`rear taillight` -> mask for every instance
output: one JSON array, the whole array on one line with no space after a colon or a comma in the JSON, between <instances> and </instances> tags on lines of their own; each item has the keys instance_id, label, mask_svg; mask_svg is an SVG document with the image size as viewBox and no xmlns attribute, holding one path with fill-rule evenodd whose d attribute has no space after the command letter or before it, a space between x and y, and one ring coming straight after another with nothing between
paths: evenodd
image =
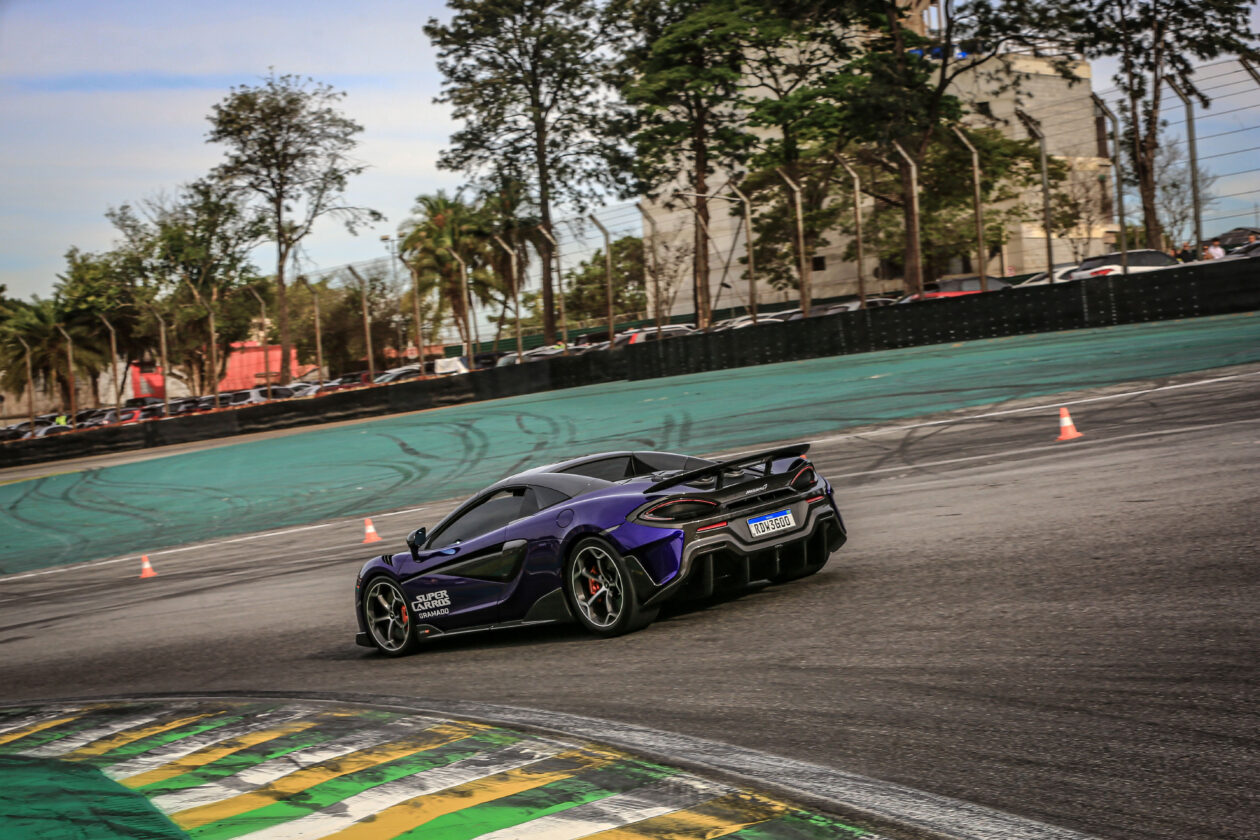
<instances>
[{"instance_id":1,"label":"rear taillight","mask_svg":"<svg viewBox=\"0 0 1260 840\"><path fill-rule=\"evenodd\" d=\"M661 503L649 509L642 514L643 519L655 521L678 521L696 518L712 512L717 508L717 503L702 499L676 499Z\"/></svg>"},{"instance_id":2,"label":"rear taillight","mask_svg":"<svg viewBox=\"0 0 1260 840\"><path fill-rule=\"evenodd\" d=\"M806 466L797 472L790 483L790 485L794 490L803 491L812 487L817 481L817 476L812 466Z\"/></svg>"},{"instance_id":3,"label":"rear taillight","mask_svg":"<svg viewBox=\"0 0 1260 840\"><path fill-rule=\"evenodd\" d=\"M1113 268L1101 268L1090 272L1090 276L1103 276L1114 272L1116 270Z\"/></svg>"}]
</instances>

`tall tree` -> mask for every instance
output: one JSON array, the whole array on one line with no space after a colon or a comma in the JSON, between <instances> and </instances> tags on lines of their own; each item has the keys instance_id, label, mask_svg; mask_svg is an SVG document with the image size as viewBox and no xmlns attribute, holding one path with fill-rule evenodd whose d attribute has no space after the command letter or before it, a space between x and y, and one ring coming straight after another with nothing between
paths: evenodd
<instances>
[{"instance_id":1,"label":"tall tree","mask_svg":"<svg viewBox=\"0 0 1260 840\"><path fill-rule=\"evenodd\" d=\"M464 123L439 161L441 167L475 174L505 168L524 177L537 204L541 223L550 227L557 200L583 206L593 188L610 184L610 169L604 165L611 146L601 128L606 120L604 71L606 48L594 0L449 0L455 15L446 25L432 18L424 30L439 51L438 65L445 78L444 94L436 101L451 103L454 117ZM543 321L546 341L555 341L552 265L549 244L544 242L542 269Z\"/></svg>"},{"instance_id":2,"label":"tall tree","mask_svg":"<svg viewBox=\"0 0 1260 840\"><path fill-rule=\"evenodd\" d=\"M26 387L26 347L30 348L32 370L36 379L41 380L47 389L56 393L65 412L70 410L70 371L66 340L58 326L64 328L75 345L75 373L79 380L85 375L102 369L104 362L97 339L97 331L81 318L73 319L59 301L54 299L35 299L32 304L23 306L8 320L0 334L0 389L22 394Z\"/></svg>"},{"instance_id":3,"label":"tall tree","mask_svg":"<svg viewBox=\"0 0 1260 840\"><path fill-rule=\"evenodd\" d=\"M1159 166L1157 161L1162 120L1161 100L1166 89L1166 77L1171 77L1205 108L1211 100L1194 80L1194 64L1232 53L1260 61L1257 49L1260 39L1250 28L1249 19L1252 4L1246 0L1091 0L1074 5L1069 27L1078 50L1088 59L1113 58L1119 62L1113 81L1123 101L1122 115L1126 124L1126 144L1143 211L1147 246L1157 247L1161 237L1158 190Z\"/></svg>"},{"instance_id":4,"label":"tall tree","mask_svg":"<svg viewBox=\"0 0 1260 840\"><path fill-rule=\"evenodd\" d=\"M257 273L249 261L249 252L267 234L267 217L245 205L241 191L229 183L212 179L202 179L184 186L174 200L149 202L149 211L153 221L153 263L155 272L167 280L174 298L191 306L180 307L180 344L187 346L184 362L195 391L212 390L223 375L231 342L244 338L247 327L239 317L231 319L227 331L217 322L225 299L252 281Z\"/></svg>"},{"instance_id":5,"label":"tall tree","mask_svg":"<svg viewBox=\"0 0 1260 840\"><path fill-rule=\"evenodd\" d=\"M708 200L709 179L719 167L730 169L738 165L752 141L736 99L743 76L742 43L752 25L731 3L705 0L625 0L611 9L628 35L624 48L622 94L633 110L631 134L636 153L635 172L646 193L653 196L681 181L692 197L697 218L694 235L693 290L698 328L706 328L710 322L709 241L705 231L710 219Z\"/></svg>"},{"instance_id":6,"label":"tall tree","mask_svg":"<svg viewBox=\"0 0 1260 840\"><path fill-rule=\"evenodd\" d=\"M1019 55L1046 56L1061 75L1070 75L1069 54L1063 45L1047 37L1062 24L1057 15L1058 4L1041 4L1033 0L972 0L960 4L946 3L933 7L939 14L938 26L929 29L922 19L914 20L901 0L872 0L864 22L872 34L865 52L849 65L861 83L850 86L843 117L860 140L875 144L900 177L900 202L905 233L904 271L907 292L918 292L923 273L920 220L916 215L910 164L894 148L898 143L916 165L922 168L934 139L963 116L968 105L958 97L954 83L965 74L974 74L986 95L1018 89L1022 77L1011 65Z\"/></svg>"},{"instance_id":7,"label":"tall tree","mask_svg":"<svg viewBox=\"0 0 1260 840\"><path fill-rule=\"evenodd\" d=\"M294 248L309 234L317 220L327 216L341 220L353 234L361 223L383 219L379 212L343 203L349 177L362 173L366 167L350 158L363 127L340 112L336 106L346 95L325 84L291 75L278 76L272 73L257 86L235 86L224 100L212 108L208 141L227 146L227 160L215 170L218 176L239 184L256 195L269 215L269 235L276 245L276 312L282 355L280 379L287 382L290 377L290 332L285 269Z\"/></svg>"},{"instance_id":8,"label":"tall tree","mask_svg":"<svg viewBox=\"0 0 1260 840\"><path fill-rule=\"evenodd\" d=\"M413 285L420 288L422 317L428 293L437 289L441 299L438 309L450 311L462 341L469 341L472 333L468 302L469 292L464 283L464 273L451 251L456 251L472 271L485 247L484 238L479 236L480 222L474 209L457 196L452 197L439 190L436 194L418 196L414 210L415 216L403 227L400 254L412 276Z\"/></svg>"}]
</instances>

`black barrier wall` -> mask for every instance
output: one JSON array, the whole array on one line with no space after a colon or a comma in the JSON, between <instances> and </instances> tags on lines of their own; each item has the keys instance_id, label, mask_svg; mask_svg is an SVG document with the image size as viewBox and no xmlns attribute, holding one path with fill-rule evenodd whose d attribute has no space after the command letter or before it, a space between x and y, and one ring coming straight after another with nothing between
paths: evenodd
<instances>
[{"instance_id":1,"label":"black barrier wall","mask_svg":"<svg viewBox=\"0 0 1260 840\"><path fill-rule=\"evenodd\" d=\"M427 409L627 379L636 380L803 359L1006 336L1260 310L1260 260L1226 260L1133 275L1099 277L1079 282L921 302L633 345L621 350L589 353L479 371L472 374L333 393L316 398L285 401L119 427L103 427L42 439L11 442L0 446L0 467L86 456Z\"/></svg>"}]
</instances>

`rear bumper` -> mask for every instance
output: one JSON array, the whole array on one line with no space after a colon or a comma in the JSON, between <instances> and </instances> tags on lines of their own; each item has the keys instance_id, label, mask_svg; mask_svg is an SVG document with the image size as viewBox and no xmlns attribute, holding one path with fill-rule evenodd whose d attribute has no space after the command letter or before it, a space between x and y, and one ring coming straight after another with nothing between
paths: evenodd
<instances>
[{"instance_id":1,"label":"rear bumper","mask_svg":"<svg viewBox=\"0 0 1260 840\"><path fill-rule=\"evenodd\" d=\"M687 599L708 597L718 591L741 588L753 581L774 579L822 566L848 539L842 520L829 503L809 507L804 526L778 539L768 539L751 543L730 532L689 540L684 547L679 575L654 593L639 593L645 606L655 606L675 598Z\"/></svg>"}]
</instances>

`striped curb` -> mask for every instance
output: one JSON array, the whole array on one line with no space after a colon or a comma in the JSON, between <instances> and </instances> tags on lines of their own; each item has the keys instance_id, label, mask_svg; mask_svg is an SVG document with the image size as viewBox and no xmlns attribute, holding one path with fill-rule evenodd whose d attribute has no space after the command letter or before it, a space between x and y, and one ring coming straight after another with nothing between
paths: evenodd
<instances>
[{"instance_id":1,"label":"striped curb","mask_svg":"<svg viewBox=\"0 0 1260 840\"><path fill-rule=\"evenodd\" d=\"M282 840L293 838L483 840L628 840L731 837L740 840L880 839L864 830L741 787L687 773L613 749L466 720L346 703L191 699L94 702L0 708L0 837L164 838Z\"/></svg>"}]
</instances>

